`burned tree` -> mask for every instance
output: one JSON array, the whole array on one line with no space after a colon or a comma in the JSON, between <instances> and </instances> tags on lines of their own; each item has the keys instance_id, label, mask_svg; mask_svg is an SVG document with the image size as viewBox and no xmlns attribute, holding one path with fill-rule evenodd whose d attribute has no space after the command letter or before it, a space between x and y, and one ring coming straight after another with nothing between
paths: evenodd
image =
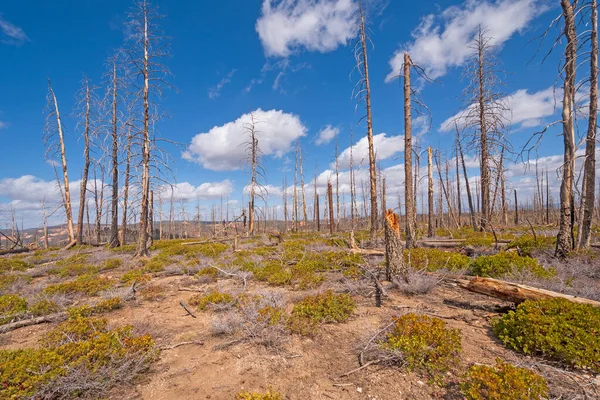
<instances>
[{"instance_id":1,"label":"burned tree","mask_svg":"<svg viewBox=\"0 0 600 400\"><path fill-rule=\"evenodd\" d=\"M128 23L133 33L129 38L129 45L127 50L130 63L129 71L131 84L134 88L136 109L142 117L137 120L137 131L134 136L139 150L141 177L141 191L138 236L135 257L144 257L149 255L148 249L149 243L148 232L149 218L151 178L151 168L158 156L156 152L155 125L161 118L157 101L162 97L163 89L170 86L165 79L171 74L162 61L169 55L165 37L161 35L157 22L160 16L148 0L137 1L128 17Z\"/></svg>"},{"instance_id":2,"label":"burned tree","mask_svg":"<svg viewBox=\"0 0 600 400\"><path fill-rule=\"evenodd\" d=\"M481 192L481 215L480 226L482 230L487 229L491 216L491 200L490 196L491 178L491 160L504 144L503 133L505 129L507 106L505 102L506 95L500 91L503 85L502 72L499 67L499 61L494 54L493 38L488 35L484 28L480 26L472 45L473 54L470 58L464 72L464 76L469 82L464 92L464 100L467 108L458 118L461 129L465 130L469 136L469 148L479 154L480 160Z\"/></svg>"},{"instance_id":3,"label":"burned tree","mask_svg":"<svg viewBox=\"0 0 600 400\"><path fill-rule=\"evenodd\" d=\"M46 157L53 162L55 157L59 156L63 174L63 178L62 183L57 175L57 181L61 194L66 217L69 242L68 248L76 243L75 234L73 224L73 217L70 192L67 162L63 128L57 98L53 90L50 79L48 79L47 114L43 137L46 148Z\"/></svg>"},{"instance_id":4,"label":"burned tree","mask_svg":"<svg viewBox=\"0 0 600 400\"><path fill-rule=\"evenodd\" d=\"M250 236L254 234L256 212L255 205L255 198L260 196L264 201L264 197L262 194L264 190L264 186L260 184L259 179L264 178L265 174L260 162L262 154L259 148L257 134L259 133L256 128L258 121L256 121L254 113L250 113L250 122L245 124L244 129L248 136L248 140L244 144L247 154L246 161L250 163L251 175L249 193L250 197L249 202L249 216L248 235Z\"/></svg>"},{"instance_id":5,"label":"burned tree","mask_svg":"<svg viewBox=\"0 0 600 400\"><path fill-rule=\"evenodd\" d=\"M365 101L365 114L360 120L366 119L369 161L370 199L370 239L375 240L377 229L378 214L377 199L377 182L375 153L373 139L372 117L371 104L371 93L369 75L367 47L368 36L367 33L365 11L362 0L359 7L359 20L360 40L356 43L354 53L356 64L355 68L359 71L360 77L355 90L354 97L359 103Z\"/></svg>"}]
</instances>

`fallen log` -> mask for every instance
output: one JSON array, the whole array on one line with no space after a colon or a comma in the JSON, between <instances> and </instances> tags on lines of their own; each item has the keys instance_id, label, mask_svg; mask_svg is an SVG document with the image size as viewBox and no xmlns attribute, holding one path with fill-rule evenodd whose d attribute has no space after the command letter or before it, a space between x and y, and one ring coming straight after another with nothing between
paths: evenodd
<instances>
[{"instance_id":1,"label":"fallen log","mask_svg":"<svg viewBox=\"0 0 600 400\"><path fill-rule=\"evenodd\" d=\"M473 292L517 303L517 304L527 300L539 300L557 298L563 298L575 303L584 304L589 304L600 308L600 302L580 297L565 294L520 284L513 283L491 278L475 277L464 277L464 279L459 279L449 278L463 288Z\"/></svg>"},{"instance_id":2,"label":"fallen log","mask_svg":"<svg viewBox=\"0 0 600 400\"><path fill-rule=\"evenodd\" d=\"M207 240L194 242L184 242L180 244L184 246L195 245L205 244L222 243L232 241L233 241L237 238L233 237L231 238L227 238L211 240Z\"/></svg>"},{"instance_id":3,"label":"fallen log","mask_svg":"<svg viewBox=\"0 0 600 400\"><path fill-rule=\"evenodd\" d=\"M28 252L31 250L28 248L17 248L19 249L0 250L0 255L16 254Z\"/></svg>"},{"instance_id":4,"label":"fallen log","mask_svg":"<svg viewBox=\"0 0 600 400\"><path fill-rule=\"evenodd\" d=\"M56 322L61 321L67 318L67 314L64 312L37 317L36 318L20 320L15 322L3 325L0 325L0 333L4 333L24 327L35 325L43 323Z\"/></svg>"}]
</instances>

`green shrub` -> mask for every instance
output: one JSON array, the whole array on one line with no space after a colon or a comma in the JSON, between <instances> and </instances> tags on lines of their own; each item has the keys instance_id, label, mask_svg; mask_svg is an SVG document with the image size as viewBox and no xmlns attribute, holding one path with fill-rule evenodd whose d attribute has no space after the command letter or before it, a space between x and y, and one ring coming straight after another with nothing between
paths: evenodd
<instances>
[{"instance_id":1,"label":"green shrub","mask_svg":"<svg viewBox=\"0 0 600 400\"><path fill-rule=\"evenodd\" d=\"M119 258L112 258L104 261L101 266L100 269L104 271L105 270L110 270L118 268L122 266L123 264L123 260Z\"/></svg>"},{"instance_id":2,"label":"green shrub","mask_svg":"<svg viewBox=\"0 0 600 400\"><path fill-rule=\"evenodd\" d=\"M0 290L2 290L7 287L11 285L18 280L19 280L20 276L18 275L10 274L12 275L0 275Z\"/></svg>"},{"instance_id":3,"label":"green shrub","mask_svg":"<svg viewBox=\"0 0 600 400\"><path fill-rule=\"evenodd\" d=\"M238 400L284 400L284 397L279 393L272 391L270 388L266 393L248 392L246 391L237 393L235 399Z\"/></svg>"},{"instance_id":4,"label":"green shrub","mask_svg":"<svg viewBox=\"0 0 600 400\"><path fill-rule=\"evenodd\" d=\"M42 316L58 312L62 309L56 303L50 300L43 298L34 303L29 307L28 312L35 316Z\"/></svg>"},{"instance_id":5,"label":"green shrub","mask_svg":"<svg viewBox=\"0 0 600 400\"><path fill-rule=\"evenodd\" d=\"M347 294L335 294L330 290L321 294L305 297L294 305L288 322L291 330L302 335L311 335L316 333L320 324L325 323L339 323L346 322L353 313L356 305L352 297Z\"/></svg>"},{"instance_id":6,"label":"green shrub","mask_svg":"<svg viewBox=\"0 0 600 400\"><path fill-rule=\"evenodd\" d=\"M53 294L81 294L94 295L113 286L113 281L107 278L92 274L78 276L75 280L68 282L50 285L44 289L44 293L52 295Z\"/></svg>"},{"instance_id":7,"label":"green shrub","mask_svg":"<svg viewBox=\"0 0 600 400\"><path fill-rule=\"evenodd\" d=\"M438 318L409 313L395 319L394 327L385 340L380 343L381 348L399 356L399 359L408 369L424 373L434 382L439 382L443 377L445 373L458 363L461 349L461 338L459 330L446 328L445 322Z\"/></svg>"},{"instance_id":8,"label":"green shrub","mask_svg":"<svg viewBox=\"0 0 600 400\"><path fill-rule=\"evenodd\" d=\"M572 366L582 368L588 368L598 373L600 372L600 309L591 305L573 303L566 299L557 298L539 301L526 301L518 306L515 311L511 311L494 322L493 327L495 333L506 346L529 355L539 355L560 361Z\"/></svg>"},{"instance_id":9,"label":"green shrub","mask_svg":"<svg viewBox=\"0 0 600 400\"><path fill-rule=\"evenodd\" d=\"M121 308L124 305L119 297L114 297L100 302L93 306L83 305L84 306L72 307L67 310L69 318L73 318L88 317L93 315L97 315L105 313Z\"/></svg>"},{"instance_id":10,"label":"green shrub","mask_svg":"<svg viewBox=\"0 0 600 400\"><path fill-rule=\"evenodd\" d=\"M0 350L0 398L11 399L40 398L37 394L45 388L51 387L52 383L71 374L77 379L77 375L84 371L78 383L60 388L62 398L77 398L85 395L85 388L94 387L93 382L104 384L108 388L114 386L118 380L127 381L127 377L119 376L123 373L128 373L130 378L154 361L157 355L151 335L134 336L132 326L108 329L106 320L93 318L75 318L62 323L46 335L41 341L41 347L15 350Z\"/></svg>"},{"instance_id":11,"label":"green shrub","mask_svg":"<svg viewBox=\"0 0 600 400\"><path fill-rule=\"evenodd\" d=\"M254 278L259 281L266 281L271 285L278 286L287 285L292 283L292 273L291 268L287 266L283 266L281 262L276 260L269 260L251 269L254 275Z\"/></svg>"},{"instance_id":12,"label":"green shrub","mask_svg":"<svg viewBox=\"0 0 600 400\"><path fill-rule=\"evenodd\" d=\"M461 391L467 400L541 400L547 398L548 394L548 390L546 380L533 371L525 368L520 368L504 362L500 359L496 359L496 367L481 365L472 365L468 370L461 385Z\"/></svg>"},{"instance_id":13,"label":"green shrub","mask_svg":"<svg viewBox=\"0 0 600 400\"><path fill-rule=\"evenodd\" d=\"M99 268L88 263L89 255L87 254L73 254L73 255L55 262L55 267L48 273L58 275L62 277L71 277L89 274L98 273Z\"/></svg>"},{"instance_id":14,"label":"green shrub","mask_svg":"<svg viewBox=\"0 0 600 400\"><path fill-rule=\"evenodd\" d=\"M29 263L18 257L0 257L0 273L4 272L17 271L23 271L29 268L33 267L33 265Z\"/></svg>"},{"instance_id":15,"label":"green shrub","mask_svg":"<svg viewBox=\"0 0 600 400\"><path fill-rule=\"evenodd\" d=\"M17 295L11 294L7 295L0 296L0 324L5 324L11 321L15 318L26 313L28 304L25 299Z\"/></svg>"},{"instance_id":16,"label":"green shrub","mask_svg":"<svg viewBox=\"0 0 600 400\"><path fill-rule=\"evenodd\" d=\"M207 293L200 295L200 294L192 296L189 300L189 304L198 308L198 310L205 310L211 305L219 305L223 306L232 305L235 303L235 299L231 294L224 293L217 291L211 291Z\"/></svg>"},{"instance_id":17,"label":"green shrub","mask_svg":"<svg viewBox=\"0 0 600 400\"><path fill-rule=\"evenodd\" d=\"M145 269L141 269L133 269L123 274L120 278L121 283L131 284L135 282L140 283L148 282L152 277L151 275L146 273Z\"/></svg>"},{"instance_id":18,"label":"green shrub","mask_svg":"<svg viewBox=\"0 0 600 400\"><path fill-rule=\"evenodd\" d=\"M214 267L207 267L200 269L196 274L197 276L210 278L215 281L218 277L219 271Z\"/></svg>"},{"instance_id":19,"label":"green shrub","mask_svg":"<svg viewBox=\"0 0 600 400\"><path fill-rule=\"evenodd\" d=\"M514 252L507 252L503 251L494 255L477 257L471 264L469 268L470 275L498 278L512 275L519 272L529 272L541 278L550 278L556 274L556 271L552 269L546 269L534 258L520 256Z\"/></svg>"},{"instance_id":20,"label":"green shrub","mask_svg":"<svg viewBox=\"0 0 600 400\"><path fill-rule=\"evenodd\" d=\"M222 243L208 243L188 245L184 245L185 241L181 240L165 240L161 241L156 241L154 245L150 248L153 250L161 250L159 255L163 257L184 256L187 258L197 258L198 256L215 257L219 256L229 248L229 245Z\"/></svg>"},{"instance_id":21,"label":"green shrub","mask_svg":"<svg viewBox=\"0 0 600 400\"><path fill-rule=\"evenodd\" d=\"M546 250L550 249L555 245L556 241L556 237L544 237L544 236L535 238L530 235L522 235L515 238L507 245L507 249L519 249L520 255L527 256L531 256L535 250Z\"/></svg>"},{"instance_id":22,"label":"green shrub","mask_svg":"<svg viewBox=\"0 0 600 400\"><path fill-rule=\"evenodd\" d=\"M415 248L408 250L404 250L404 259L407 264L410 261L411 266L415 269L421 270L425 269L428 271L436 271L440 269L447 269L453 271L458 271L467 268L472 259L462 254L433 248Z\"/></svg>"},{"instance_id":23,"label":"green shrub","mask_svg":"<svg viewBox=\"0 0 600 400\"><path fill-rule=\"evenodd\" d=\"M131 244L127 245L122 245L118 247L110 248L108 249L111 251L117 253L126 253L131 252L131 253L135 252L136 248L136 245L134 244Z\"/></svg>"}]
</instances>

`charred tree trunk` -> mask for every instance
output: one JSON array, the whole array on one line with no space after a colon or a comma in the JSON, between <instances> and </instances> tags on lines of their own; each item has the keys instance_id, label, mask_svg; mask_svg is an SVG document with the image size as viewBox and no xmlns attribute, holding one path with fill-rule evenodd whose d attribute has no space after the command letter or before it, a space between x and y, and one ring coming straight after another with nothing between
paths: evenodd
<instances>
[{"instance_id":1,"label":"charred tree trunk","mask_svg":"<svg viewBox=\"0 0 600 400\"><path fill-rule=\"evenodd\" d=\"M386 213L385 220L385 242L386 276L386 280L391 281L394 275L399 274L408 284L408 274L407 268L404 262L403 253L400 237L399 220L398 215L393 212L390 208Z\"/></svg>"},{"instance_id":2,"label":"charred tree trunk","mask_svg":"<svg viewBox=\"0 0 600 400\"><path fill-rule=\"evenodd\" d=\"M332 186L331 182L328 182L328 201L330 233L333 234L335 230L334 212L333 209L333 199Z\"/></svg>"},{"instance_id":3,"label":"charred tree trunk","mask_svg":"<svg viewBox=\"0 0 600 400\"><path fill-rule=\"evenodd\" d=\"M585 153L582 201L583 212L581 221L579 222L580 230L578 238L578 248L587 248L590 244L591 228L593 217L595 198L595 176L596 178L595 165L596 140L598 101L598 25L597 4L597 0L591 0L591 11L592 29L590 39L591 43L590 68L590 89L589 112L588 128L586 140L586 148Z\"/></svg>"},{"instance_id":4,"label":"charred tree trunk","mask_svg":"<svg viewBox=\"0 0 600 400\"><path fill-rule=\"evenodd\" d=\"M409 54L405 52L404 57L404 126L405 134L404 143L405 141L404 156L405 184L405 210L406 222L405 226L406 240L406 248L412 248L416 246L416 233L415 208L413 190L412 152L412 129L411 106L411 83L410 78L411 60Z\"/></svg>"},{"instance_id":5,"label":"charred tree trunk","mask_svg":"<svg viewBox=\"0 0 600 400\"><path fill-rule=\"evenodd\" d=\"M433 229L434 205L434 190L433 171L432 152L432 148L428 146L428 237L433 237L434 234Z\"/></svg>"},{"instance_id":6,"label":"charred tree trunk","mask_svg":"<svg viewBox=\"0 0 600 400\"><path fill-rule=\"evenodd\" d=\"M573 226L572 222L574 170L575 164L575 141L573 107L574 107L577 37L575 22L575 14L574 5L568 0L561 0L561 4L565 23L564 32L567 42L565 53L563 100L562 116L564 152L563 173L560 191L560 206L559 229L556 246L555 255L559 257L566 257L573 248Z\"/></svg>"},{"instance_id":7,"label":"charred tree trunk","mask_svg":"<svg viewBox=\"0 0 600 400\"><path fill-rule=\"evenodd\" d=\"M112 140L112 153L111 157L112 169L112 184L111 207L111 215L110 236L108 241L109 247L114 248L119 246L120 244L118 232L118 211L119 187L118 148L119 150L117 108L118 108L117 85L117 61L115 57L113 60L113 70L112 81L113 85L112 90L112 124L111 128Z\"/></svg>"}]
</instances>

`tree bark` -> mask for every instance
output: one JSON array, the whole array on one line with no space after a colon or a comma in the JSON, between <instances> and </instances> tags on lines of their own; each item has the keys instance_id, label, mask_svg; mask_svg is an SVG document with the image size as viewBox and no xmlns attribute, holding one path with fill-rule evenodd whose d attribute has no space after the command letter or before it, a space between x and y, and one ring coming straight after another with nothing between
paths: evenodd
<instances>
[{"instance_id":1,"label":"tree bark","mask_svg":"<svg viewBox=\"0 0 600 400\"><path fill-rule=\"evenodd\" d=\"M384 227L385 238L386 280L391 281L394 275L400 274L404 281L408 283L408 274L407 268L404 262L403 254L403 250L400 237L399 219L397 214L394 213L390 208L386 213L385 220L385 229Z\"/></svg>"},{"instance_id":2,"label":"tree bark","mask_svg":"<svg viewBox=\"0 0 600 400\"><path fill-rule=\"evenodd\" d=\"M371 102L370 84L369 75L367 49L367 38L365 24L365 17L361 0L360 7L360 35L361 39L363 71L365 87L366 114L369 162L370 190L371 203L370 216L370 238L373 242L376 237L378 221L377 192L376 164L373 137Z\"/></svg>"},{"instance_id":3,"label":"tree bark","mask_svg":"<svg viewBox=\"0 0 600 400\"><path fill-rule=\"evenodd\" d=\"M119 177L118 154L119 145L118 134L118 120L117 111L118 107L117 84L117 60L115 56L113 60L112 89L112 124L111 128L112 140L112 152L111 157L112 169L111 173L112 177L111 214L110 236L108 241L109 247L114 248L120 246L118 226L118 211L119 189Z\"/></svg>"},{"instance_id":4,"label":"tree bark","mask_svg":"<svg viewBox=\"0 0 600 400\"><path fill-rule=\"evenodd\" d=\"M333 206L333 195L332 186L331 182L328 182L328 201L330 233L333 234L335 231L335 224Z\"/></svg>"},{"instance_id":5,"label":"tree bark","mask_svg":"<svg viewBox=\"0 0 600 400\"><path fill-rule=\"evenodd\" d=\"M597 0L591 0L591 11L592 29L590 38L591 44L590 67L590 90L589 115L585 154L582 201L583 209L582 218L579 224L580 228L578 239L578 248L586 248L590 246L591 232L595 199L595 180L596 175L595 166L596 162L595 158L596 144L598 88L598 25L597 4Z\"/></svg>"},{"instance_id":6,"label":"tree bark","mask_svg":"<svg viewBox=\"0 0 600 400\"><path fill-rule=\"evenodd\" d=\"M560 190L560 206L559 229L556 246L555 255L562 258L566 257L573 248L573 236L572 211L573 189L575 162L575 139L573 109L574 105L575 85L577 38L575 23L575 16L574 5L568 0L561 0L561 4L565 23L564 32L567 42L567 46L565 50L565 64L564 68L565 74L563 92L563 106L562 113L563 135L564 152L563 175Z\"/></svg>"},{"instance_id":7,"label":"tree bark","mask_svg":"<svg viewBox=\"0 0 600 400\"><path fill-rule=\"evenodd\" d=\"M405 143L404 154L405 185L405 210L406 222L405 226L406 240L406 246L408 249L415 247L416 243L415 231L416 227L415 214L415 208L413 190L412 152L412 132L411 103L411 88L410 71L412 63L409 54L405 52L404 56L404 127L405 135L404 139Z\"/></svg>"},{"instance_id":8,"label":"tree bark","mask_svg":"<svg viewBox=\"0 0 600 400\"><path fill-rule=\"evenodd\" d=\"M90 126L90 95L89 82L86 76L85 81L85 111L84 120L85 118L84 127L84 166L80 188L80 195L79 210L77 224L77 242L82 245L83 242L83 230L85 207L86 201L87 185L90 162L90 142L89 138Z\"/></svg>"},{"instance_id":9,"label":"tree bark","mask_svg":"<svg viewBox=\"0 0 600 400\"><path fill-rule=\"evenodd\" d=\"M434 188L433 173L432 152L432 148L428 146L428 237L433 237L434 234L433 229L434 205Z\"/></svg>"},{"instance_id":10,"label":"tree bark","mask_svg":"<svg viewBox=\"0 0 600 400\"><path fill-rule=\"evenodd\" d=\"M50 79L48 79L49 90L50 92L55 110L55 115L57 123L57 131L59 139L59 145L61 156L61 161L63 173L64 199L64 205L67 222L68 237L70 242L75 242L75 235L73 226L73 222L71 200L69 184L68 172L66 154L64 138L61 119L57 99L51 84Z\"/></svg>"}]
</instances>

